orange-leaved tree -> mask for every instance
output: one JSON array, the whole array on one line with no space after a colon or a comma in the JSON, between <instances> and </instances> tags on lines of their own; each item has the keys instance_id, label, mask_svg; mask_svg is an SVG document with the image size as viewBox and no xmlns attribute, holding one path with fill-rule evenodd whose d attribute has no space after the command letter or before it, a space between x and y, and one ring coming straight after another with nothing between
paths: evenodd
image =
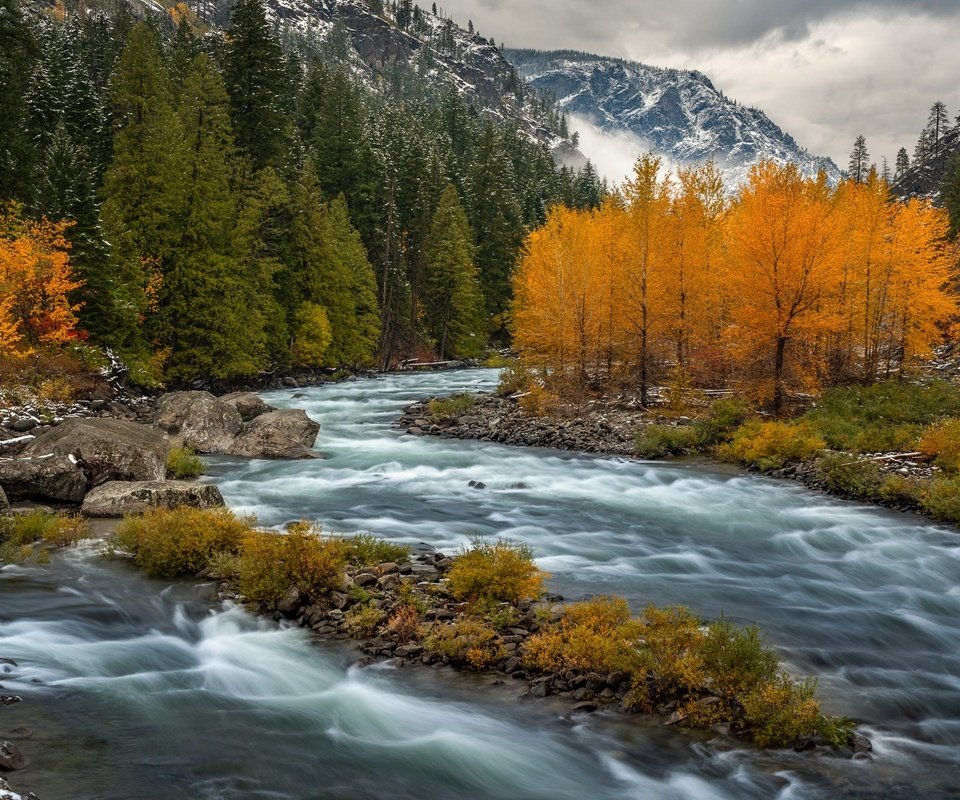
<instances>
[{"instance_id":1,"label":"orange-leaved tree","mask_svg":"<svg viewBox=\"0 0 960 800\"><path fill-rule=\"evenodd\" d=\"M17 359L30 355L37 346L63 344L75 338L79 305L72 302L69 295L81 286L71 271L68 254L69 245L64 236L65 224L22 219L17 207L0 208L0 356Z\"/></svg>"}]
</instances>

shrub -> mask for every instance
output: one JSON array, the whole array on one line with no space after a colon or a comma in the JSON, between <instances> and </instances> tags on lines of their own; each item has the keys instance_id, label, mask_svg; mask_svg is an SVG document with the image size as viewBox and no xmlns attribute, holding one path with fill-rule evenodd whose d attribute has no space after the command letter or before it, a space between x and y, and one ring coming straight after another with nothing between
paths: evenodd
<instances>
[{"instance_id":1,"label":"shrub","mask_svg":"<svg viewBox=\"0 0 960 800\"><path fill-rule=\"evenodd\" d=\"M824 456L817 461L817 476L827 490L842 496L859 499L874 499L880 496L881 489L884 484L884 474L875 462L861 460L845 454L832 453Z\"/></svg>"},{"instance_id":2,"label":"shrub","mask_svg":"<svg viewBox=\"0 0 960 800\"><path fill-rule=\"evenodd\" d=\"M887 503L898 506L914 507L920 505L923 483L916 478L899 475L889 475L884 480L879 490L880 499Z\"/></svg>"},{"instance_id":3,"label":"shrub","mask_svg":"<svg viewBox=\"0 0 960 800\"><path fill-rule=\"evenodd\" d=\"M449 591L454 598L476 603L493 602L517 602L538 597L542 591L545 575L534 563L532 551L526 544L515 544L505 540L489 542L475 536L471 541L471 547L458 555L448 575Z\"/></svg>"},{"instance_id":4,"label":"shrub","mask_svg":"<svg viewBox=\"0 0 960 800\"><path fill-rule=\"evenodd\" d=\"M0 516L0 545L5 545L10 556L19 555L18 550L40 541L61 548L74 544L89 537L89 527L84 519L76 515L56 514L36 510L26 514L18 515Z\"/></svg>"},{"instance_id":5,"label":"shrub","mask_svg":"<svg viewBox=\"0 0 960 800\"><path fill-rule=\"evenodd\" d=\"M360 638L372 636L378 627L387 616L384 612L372 605L354 605L347 613L344 618L347 629L352 636Z\"/></svg>"},{"instance_id":6,"label":"shrub","mask_svg":"<svg viewBox=\"0 0 960 800\"><path fill-rule=\"evenodd\" d=\"M523 650L523 659L526 666L544 671L561 671L570 669L607 674L616 670L633 671L639 666L636 644L642 628L631 620L629 607L623 598L599 597L588 601L569 605L565 608L559 621L545 626L543 630L528 639Z\"/></svg>"},{"instance_id":7,"label":"shrub","mask_svg":"<svg viewBox=\"0 0 960 800\"><path fill-rule=\"evenodd\" d=\"M419 638L420 623L421 619L420 613L416 607L412 605L401 604L394 611L387 623L385 633L394 639L402 643L410 642Z\"/></svg>"},{"instance_id":8,"label":"shrub","mask_svg":"<svg viewBox=\"0 0 960 800\"><path fill-rule=\"evenodd\" d=\"M558 415L562 408L562 402L559 396L538 384L531 386L520 398L518 402L522 410L530 415L541 417Z\"/></svg>"},{"instance_id":9,"label":"shrub","mask_svg":"<svg viewBox=\"0 0 960 800\"><path fill-rule=\"evenodd\" d=\"M922 509L931 516L939 520L955 524L960 524L960 477L951 477L949 478L936 478L930 481L920 494L920 501Z\"/></svg>"},{"instance_id":10,"label":"shrub","mask_svg":"<svg viewBox=\"0 0 960 800\"><path fill-rule=\"evenodd\" d=\"M765 470L779 468L787 464L808 460L825 448L826 443L809 422L771 422L751 421L742 426L736 433L730 443L720 446L718 453L723 457Z\"/></svg>"},{"instance_id":11,"label":"shrub","mask_svg":"<svg viewBox=\"0 0 960 800\"><path fill-rule=\"evenodd\" d=\"M184 507L175 509L152 509L138 517L128 517L121 523L109 548L114 551L130 551L136 564L152 575L167 578L195 574L207 566L212 556L220 552L237 553L243 540L252 534L253 518L239 518L227 509L203 510Z\"/></svg>"},{"instance_id":12,"label":"shrub","mask_svg":"<svg viewBox=\"0 0 960 800\"><path fill-rule=\"evenodd\" d=\"M802 737L815 735L820 730L822 717L818 703L813 697L816 684L813 680L795 682L782 672L777 677L747 693L742 699L744 714L745 730L753 741L762 747L791 745Z\"/></svg>"},{"instance_id":13,"label":"shrub","mask_svg":"<svg viewBox=\"0 0 960 800\"><path fill-rule=\"evenodd\" d=\"M180 480L197 478L205 472L205 464L195 453L192 449L184 447L172 448L166 461L166 473L168 478Z\"/></svg>"},{"instance_id":14,"label":"shrub","mask_svg":"<svg viewBox=\"0 0 960 800\"><path fill-rule=\"evenodd\" d=\"M660 608L651 605L646 608L640 620L642 627L640 652L647 668L662 693L679 694L700 688L705 682L706 677L700 651L705 636L699 620L687 609L681 606Z\"/></svg>"},{"instance_id":15,"label":"shrub","mask_svg":"<svg viewBox=\"0 0 960 800\"><path fill-rule=\"evenodd\" d=\"M699 441L698 431L692 426L681 427L677 426L651 424L643 426L638 432L635 439L635 453L638 457L650 459L661 458L672 455L681 455L689 452L697 448Z\"/></svg>"},{"instance_id":16,"label":"shrub","mask_svg":"<svg viewBox=\"0 0 960 800\"><path fill-rule=\"evenodd\" d=\"M469 617L447 624L436 624L431 627L424 640L424 647L429 652L440 654L454 663L470 666L476 669L483 669L505 657L505 653L496 630L488 624L478 619Z\"/></svg>"},{"instance_id":17,"label":"shrub","mask_svg":"<svg viewBox=\"0 0 960 800\"><path fill-rule=\"evenodd\" d=\"M240 593L250 600L274 609L290 588L295 588L314 600L342 584L347 560L347 544L341 539L321 536L319 530L305 523L297 523L289 527L286 534L250 532L241 543L238 583Z\"/></svg>"},{"instance_id":18,"label":"shrub","mask_svg":"<svg viewBox=\"0 0 960 800\"><path fill-rule=\"evenodd\" d=\"M530 376L526 369L518 361L514 360L504 365L499 378L497 392L500 396L507 397L517 393L526 391L530 384Z\"/></svg>"},{"instance_id":19,"label":"shrub","mask_svg":"<svg viewBox=\"0 0 960 800\"><path fill-rule=\"evenodd\" d=\"M753 413L753 407L744 399L731 397L718 399L712 403L707 413L695 423L695 427L698 434L700 446L706 448L714 447L730 440L735 432Z\"/></svg>"},{"instance_id":20,"label":"shrub","mask_svg":"<svg viewBox=\"0 0 960 800\"><path fill-rule=\"evenodd\" d=\"M431 400L428 404L427 409L430 417L439 420L455 419L471 411L475 404L475 399L472 395L460 394L448 398Z\"/></svg>"},{"instance_id":21,"label":"shrub","mask_svg":"<svg viewBox=\"0 0 960 800\"><path fill-rule=\"evenodd\" d=\"M361 533L348 540L348 560L353 564L359 566L373 566L387 562L403 563L409 559L410 550L408 546L393 543L368 533Z\"/></svg>"},{"instance_id":22,"label":"shrub","mask_svg":"<svg viewBox=\"0 0 960 800\"><path fill-rule=\"evenodd\" d=\"M711 686L716 692L731 696L738 696L773 680L779 672L779 660L774 650L765 644L757 626L737 627L723 617L709 625L700 650L704 670L712 680Z\"/></svg>"},{"instance_id":23,"label":"shrub","mask_svg":"<svg viewBox=\"0 0 960 800\"><path fill-rule=\"evenodd\" d=\"M918 449L926 455L932 458L936 465L949 472L957 472L960 468L960 419L949 419L928 427L923 433L920 439Z\"/></svg>"},{"instance_id":24,"label":"shrub","mask_svg":"<svg viewBox=\"0 0 960 800\"><path fill-rule=\"evenodd\" d=\"M85 519L78 516L56 515L51 523L43 530L42 540L46 543L58 548L63 548L74 545L90 537L89 527Z\"/></svg>"}]
</instances>

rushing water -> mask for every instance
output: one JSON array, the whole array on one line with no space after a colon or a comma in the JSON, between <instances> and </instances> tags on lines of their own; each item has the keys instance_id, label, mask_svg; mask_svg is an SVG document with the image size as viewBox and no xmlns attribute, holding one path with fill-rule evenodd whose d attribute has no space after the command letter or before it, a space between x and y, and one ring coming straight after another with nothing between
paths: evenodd
<instances>
[{"instance_id":1,"label":"rushing water","mask_svg":"<svg viewBox=\"0 0 960 800\"><path fill-rule=\"evenodd\" d=\"M492 370L396 376L267 395L278 406L303 407L322 424L320 462L275 463L213 459L211 473L231 506L272 525L307 517L341 532L369 531L450 551L475 533L505 536L531 544L554 589L571 599L598 593L626 594L632 604L684 602L702 614L760 623L793 672L818 675L826 710L863 719L876 748L873 759L847 760L821 754L763 753L716 735L668 730L648 720L603 714L571 719L560 701L515 702L519 687L433 668L352 668L358 654L346 645L322 642L210 601L212 587L149 581L123 565L103 561L90 549L71 552L48 565L0 570L0 656L17 660L0 682L26 701L0 710L0 730L29 727L33 737L19 742L34 763L15 778L47 800L277 798L559 799L854 798L957 798L960 785L960 534L913 517L836 501L801 488L700 463L648 464L408 435L392 426L403 405L424 396L492 386Z\"/></svg>"}]
</instances>

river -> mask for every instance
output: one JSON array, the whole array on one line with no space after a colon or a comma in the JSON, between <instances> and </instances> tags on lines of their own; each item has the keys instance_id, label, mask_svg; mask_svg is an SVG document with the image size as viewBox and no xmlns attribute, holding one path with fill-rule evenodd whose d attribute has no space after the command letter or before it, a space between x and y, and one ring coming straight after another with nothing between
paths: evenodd
<instances>
[{"instance_id":1,"label":"river","mask_svg":"<svg viewBox=\"0 0 960 800\"><path fill-rule=\"evenodd\" d=\"M569 718L567 705L555 700L518 702L519 687L433 667L356 669L352 646L325 642L212 601L213 586L151 581L124 564L104 561L92 546L55 555L50 564L0 569L0 653L20 666L0 665L0 684L26 701L0 710L0 731L29 728L19 743L34 763L11 777L46 800L309 799L525 800L642 798L646 800L877 798L958 798L960 792L960 534L916 517L834 500L802 488L702 462L644 463L409 435L392 426L403 406L424 396L493 387L495 371L475 370L386 377L264 395L275 406L304 408L324 426L318 444L324 460L286 463L210 458L210 475L232 507L273 526L304 517L346 533L369 530L390 538L452 551L475 533L527 541L551 577L550 587L571 600L602 592L626 595L633 605L685 603L701 614L760 624L793 673L816 675L825 710L862 719L876 749L872 758L848 760L821 753L761 752L718 735L666 729L647 719L605 714Z\"/></svg>"}]
</instances>

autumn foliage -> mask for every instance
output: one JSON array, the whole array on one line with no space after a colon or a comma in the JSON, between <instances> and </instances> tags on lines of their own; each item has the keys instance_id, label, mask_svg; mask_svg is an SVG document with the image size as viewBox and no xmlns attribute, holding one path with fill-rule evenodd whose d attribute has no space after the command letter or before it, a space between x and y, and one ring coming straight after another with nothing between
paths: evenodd
<instances>
[{"instance_id":1,"label":"autumn foliage","mask_svg":"<svg viewBox=\"0 0 960 800\"><path fill-rule=\"evenodd\" d=\"M633 178L596 212L554 208L544 226L530 234L514 281L513 333L527 366L538 368L553 391L569 396L610 389L634 392L646 403L652 388L681 374L698 386L732 386L779 410L790 394L816 392L823 385L900 376L932 352L958 308L949 284L956 253L947 242L947 215L925 201L893 202L886 184L877 178L831 186L824 177L806 178L793 165L758 164L737 194L730 198L714 165L683 169L664 178L659 159L648 155L638 161Z\"/></svg>"},{"instance_id":2,"label":"autumn foliage","mask_svg":"<svg viewBox=\"0 0 960 800\"><path fill-rule=\"evenodd\" d=\"M68 255L68 244L64 236L65 225L51 223L45 220L38 222L21 219L15 208L0 209L0 357L15 360L27 357L39 346L63 344L76 337L77 313L79 307L69 297L81 284L73 278Z\"/></svg>"}]
</instances>

